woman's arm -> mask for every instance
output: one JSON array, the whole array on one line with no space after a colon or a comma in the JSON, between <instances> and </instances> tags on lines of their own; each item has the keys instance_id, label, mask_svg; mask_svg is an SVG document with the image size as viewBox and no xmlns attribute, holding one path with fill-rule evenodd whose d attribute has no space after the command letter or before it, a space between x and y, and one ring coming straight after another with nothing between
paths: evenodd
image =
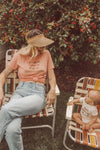
<instances>
[{"instance_id":1,"label":"woman's arm","mask_svg":"<svg viewBox=\"0 0 100 150\"><path fill-rule=\"evenodd\" d=\"M4 96L3 91L3 87L7 77L7 76L14 70L9 67L6 67L0 74L0 105L1 107Z\"/></svg>"},{"instance_id":2,"label":"woman's arm","mask_svg":"<svg viewBox=\"0 0 100 150\"><path fill-rule=\"evenodd\" d=\"M49 101L49 106L54 102L55 98L56 82L55 74L53 69L52 69L48 71L48 76L50 87L50 89L47 95L46 101Z\"/></svg>"}]
</instances>

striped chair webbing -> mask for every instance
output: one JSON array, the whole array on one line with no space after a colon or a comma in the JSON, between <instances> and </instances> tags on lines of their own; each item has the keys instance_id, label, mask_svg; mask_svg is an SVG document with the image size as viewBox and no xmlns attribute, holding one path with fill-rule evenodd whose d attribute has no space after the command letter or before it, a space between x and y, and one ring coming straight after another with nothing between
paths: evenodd
<instances>
[{"instance_id":1,"label":"striped chair webbing","mask_svg":"<svg viewBox=\"0 0 100 150\"><path fill-rule=\"evenodd\" d=\"M54 109L53 105L48 106L48 103L47 103L44 109L40 112L36 114L32 115L24 116L24 118L30 118L41 117L45 117L52 116L54 113ZM5 94L4 100L5 104L8 103L12 95L13 94Z\"/></svg>"},{"instance_id":2,"label":"striped chair webbing","mask_svg":"<svg viewBox=\"0 0 100 150\"><path fill-rule=\"evenodd\" d=\"M96 91L100 90L100 79L93 78L87 77L83 77L85 78L81 78L76 84L76 86L74 98L78 98L83 97L91 90L96 90Z\"/></svg>"},{"instance_id":3,"label":"striped chair webbing","mask_svg":"<svg viewBox=\"0 0 100 150\"><path fill-rule=\"evenodd\" d=\"M90 133L84 130L82 130L82 127L80 125L73 121L70 121L69 126L69 131L72 137L74 138L75 142L89 146L100 149L100 129L95 129L94 132ZM74 135L73 133L74 131Z\"/></svg>"},{"instance_id":4,"label":"striped chair webbing","mask_svg":"<svg viewBox=\"0 0 100 150\"><path fill-rule=\"evenodd\" d=\"M9 88L9 92L13 93L15 89L19 82L17 74L17 71L14 71L14 72L10 74L7 78L5 85L5 92L6 94ZM6 67L10 61L15 53L17 52L17 49L9 49L6 54Z\"/></svg>"},{"instance_id":5,"label":"striped chair webbing","mask_svg":"<svg viewBox=\"0 0 100 150\"><path fill-rule=\"evenodd\" d=\"M36 114L27 116L24 116L24 118L30 118L41 117L45 117L52 116L54 113L54 109L52 105L50 106L46 105L44 109L40 112Z\"/></svg>"}]
</instances>

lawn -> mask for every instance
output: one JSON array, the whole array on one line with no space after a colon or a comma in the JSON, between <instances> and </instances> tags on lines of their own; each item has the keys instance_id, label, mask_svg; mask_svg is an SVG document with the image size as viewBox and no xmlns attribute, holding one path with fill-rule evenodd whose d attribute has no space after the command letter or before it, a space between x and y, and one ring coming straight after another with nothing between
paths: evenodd
<instances>
[{"instance_id":1,"label":"lawn","mask_svg":"<svg viewBox=\"0 0 100 150\"><path fill-rule=\"evenodd\" d=\"M25 150L66 150L64 146L63 145L63 139L65 128L66 122L65 118L66 104L67 100L70 95L73 95L73 93L69 92L61 92L60 96L58 96L57 107L56 121L55 136L53 139L51 135L51 130L47 128L41 129L35 129L23 130L22 137L23 135L24 149ZM37 118L30 120L32 119L27 119L23 120L23 124L34 124L39 123L39 124L44 121L45 123L47 122L51 122L51 118L49 116L48 120L47 118L43 119L44 118L35 119ZM71 144L73 143L69 141L70 144L73 148L73 150L85 150L83 149L90 150L94 150L94 149L84 146L77 144ZM6 142L4 138L2 142L0 145L0 150L8 150L8 147Z\"/></svg>"}]
</instances>

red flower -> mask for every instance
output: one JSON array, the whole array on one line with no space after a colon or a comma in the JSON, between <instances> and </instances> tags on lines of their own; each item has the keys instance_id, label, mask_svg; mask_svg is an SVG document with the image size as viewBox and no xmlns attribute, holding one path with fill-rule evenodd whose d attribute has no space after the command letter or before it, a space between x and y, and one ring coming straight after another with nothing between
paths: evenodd
<instances>
[{"instance_id":1,"label":"red flower","mask_svg":"<svg viewBox=\"0 0 100 150\"><path fill-rule=\"evenodd\" d=\"M70 49L72 48L72 45L69 45Z\"/></svg>"},{"instance_id":2,"label":"red flower","mask_svg":"<svg viewBox=\"0 0 100 150\"><path fill-rule=\"evenodd\" d=\"M96 29L96 24L93 23L89 24L91 25L92 29Z\"/></svg>"},{"instance_id":3,"label":"red flower","mask_svg":"<svg viewBox=\"0 0 100 150\"><path fill-rule=\"evenodd\" d=\"M76 24L76 22L72 22L72 24Z\"/></svg>"},{"instance_id":4,"label":"red flower","mask_svg":"<svg viewBox=\"0 0 100 150\"><path fill-rule=\"evenodd\" d=\"M84 30L82 29L79 30L82 32L84 32Z\"/></svg>"},{"instance_id":5,"label":"red flower","mask_svg":"<svg viewBox=\"0 0 100 150\"><path fill-rule=\"evenodd\" d=\"M25 7L21 9L24 11L27 9Z\"/></svg>"},{"instance_id":6,"label":"red flower","mask_svg":"<svg viewBox=\"0 0 100 150\"><path fill-rule=\"evenodd\" d=\"M77 19L77 15L75 15L76 20Z\"/></svg>"},{"instance_id":7,"label":"red flower","mask_svg":"<svg viewBox=\"0 0 100 150\"><path fill-rule=\"evenodd\" d=\"M23 38L25 36L23 32L21 35Z\"/></svg>"},{"instance_id":8,"label":"red flower","mask_svg":"<svg viewBox=\"0 0 100 150\"><path fill-rule=\"evenodd\" d=\"M19 20L21 19L17 16L14 17L18 20Z\"/></svg>"},{"instance_id":9,"label":"red flower","mask_svg":"<svg viewBox=\"0 0 100 150\"><path fill-rule=\"evenodd\" d=\"M89 42L93 42L93 38L91 38L90 37Z\"/></svg>"},{"instance_id":10,"label":"red flower","mask_svg":"<svg viewBox=\"0 0 100 150\"><path fill-rule=\"evenodd\" d=\"M89 9L87 8L83 9L86 11Z\"/></svg>"},{"instance_id":11,"label":"red flower","mask_svg":"<svg viewBox=\"0 0 100 150\"><path fill-rule=\"evenodd\" d=\"M14 0L14 2L17 2L19 0Z\"/></svg>"},{"instance_id":12,"label":"red flower","mask_svg":"<svg viewBox=\"0 0 100 150\"><path fill-rule=\"evenodd\" d=\"M96 25L93 25L93 29L96 29Z\"/></svg>"},{"instance_id":13,"label":"red flower","mask_svg":"<svg viewBox=\"0 0 100 150\"><path fill-rule=\"evenodd\" d=\"M5 31L4 35L6 36L7 34Z\"/></svg>"},{"instance_id":14,"label":"red flower","mask_svg":"<svg viewBox=\"0 0 100 150\"><path fill-rule=\"evenodd\" d=\"M6 42L10 41L8 40L10 39L5 39Z\"/></svg>"},{"instance_id":15,"label":"red flower","mask_svg":"<svg viewBox=\"0 0 100 150\"><path fill-rule=\"evenodd\" d=\"M69 32L68 36L70 36L72 34Z\"/></svg>"},{"instance_id":16,"label":"red flower","mask_svg":"<svg viewBox=\"0 0 100 150\"><path fill-rule=\"evenodd\" d=\"M10 47L13 48L12 44Z\"/></svg>"},{"instance_id":17,"label":"red flower","mask_svg":"<svg viewBox=\"0 0 100 150\"><path fill-rule=\"evenodd\" d=\"M15 41L15 37L13 37L13 41Z\"/></svg>"},{"instance_id":18,"label":"red flower","mask_svg":"<svg viewBox=\"0 0 100 150\"><path fill-rule=\"evenodd\" d=\"M4 13L4 17L5 16L8 14Z\"/></svg>"},{"instance_id":19,"label":"red flower","mask_svg":"<svg viewBox=\"0 0 100 150\"><path fill-rule=\"evenodd\" d=\"M65 27L66 31L68 28L69 27Z\"/></svg>"},{"instance_id":20,"label":"red flower","mask_svg":"<svg viewBox=\"0 0 100 150\"><path fill-rule=\"evenodd\" d=\"M44 33L47 33L48 32L45 28L44 31Z\"/></svg>"},{"instance_id":21,"label":"red flower","mask_svg":"<svg viewBox=\"0 0 100 150\"><path fill-rule=\"evenodd\" d=\"M4 15L7 19L9 17L8 14L4 13Z\"/></svg>"},{"instance_id":22,"label":"red flower","mask_svg":"<svg viewBox=\"0 0 100 150\"><path fill-rule=\"evenodd\" d=\"M69 79L69 76L66 76L66 79Z\"/></svg>"},{"instance_id":23,"label":"red flower","mask_svg":"<svg viewBox=\"0 0 100 150\"><path fill-rule=\"evenodd\" d=\"M67 52L67 56L70 56L69 52L68 54Z\"/></svg>"},{"instance_id":24,"label":"red flower","mask_svg":"<svg viewBox=\"0 0 100 150\"><path fill-rule=\"evenodd\" d=\"M90 20L88 17L87 21L89 22Z\"/></svg>"},{"instance_id":25,"label":"red flower","mask_svg":"<svg viewBox=\"0 0 100 150\"><path fill-rule=\"evenodd\" d=\"M12 13L13 11L13 9L12 9L8 12Z\"/></svg>"},{"instance_id":26,"label":"red flower","mask_svg":"<svg viewBox=\"0 0 100 150\"><path fill-rule=\"evenodd\" d=\"M60 25L56 23L56 26L58 26Z\"/></svg>"},{"instance_id":27,"label":"red flower","mask_svg":"<svg viewBox=\"0 0 100 150\"><path fill-rule=\"evenodd\" d=\"M63 51L60 49L59 50L62 54Z\"/></svg>"}]
</instances>

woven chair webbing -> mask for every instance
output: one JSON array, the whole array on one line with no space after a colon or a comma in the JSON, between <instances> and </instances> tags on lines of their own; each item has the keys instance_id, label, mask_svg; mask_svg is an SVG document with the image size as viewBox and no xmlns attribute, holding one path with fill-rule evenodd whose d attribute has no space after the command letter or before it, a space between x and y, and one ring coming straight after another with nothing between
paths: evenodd
<instances>
[{"instance_id":1,"label":"woven chair webbing","mask_svg":"<svg viewBox=\"0 0 100 150\"><path fill-rule=\"evenodd\" d=\"M70 121L69 130L70 131L74 131L75 133L75 137L74 137L76 142L82 144L96 148L100 148L100 129L95 129L94 132L90 133L84 130L82 130L82 127L78 124L73 121Z\"/></svg>"},{"instance_id":2,"label":"woven chair webbing","mask_svg":"<svg viewBox=\"0 0 100 150\"><path fill-rule=\"evenodd\" d=\"M84 130L82 130L82 127L78 124L73 121L70 121L69 126L69 130L71 134L72 134L72 131L76 132L75 133L74 137L73 134L72 136L75 140L77 142L81 144L87 145L95 148L100 148L100 129L95 129L93 133L90 133ZM94 78L87 77L83 78L84 79L78 81L76 85L75 93L74 98L78 98L83 97L91 90L94 90L99 91L100 89L100 79L98 79ZM81 106L80 104L78 107L77 105L77 112L80 112ZM100 112L100 105L98 105L97 108L98 108L98 112Z\"/></svg>"}]
</instances>

